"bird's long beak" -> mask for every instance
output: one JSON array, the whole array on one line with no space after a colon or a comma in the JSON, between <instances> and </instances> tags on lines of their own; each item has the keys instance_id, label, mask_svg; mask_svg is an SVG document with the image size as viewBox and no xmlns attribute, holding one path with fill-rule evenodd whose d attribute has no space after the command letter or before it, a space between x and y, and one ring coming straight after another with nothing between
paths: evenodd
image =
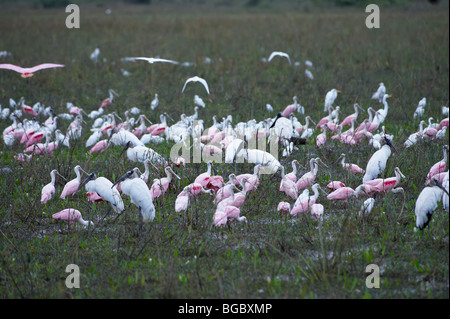
<instances>
[{"instance_id":1,"label":"bird's long beak","mask_svg":"<svg viewBox=\"0 0 450 319\"><path fill-rule=\"evenodd\" d=\"M439 180L435 179L433 179L434 182L436 186L443 190L446 194L450 196L449 193L442 184Z\"/></svg>"},{"instance_id":2,"label":"bird's long beak","mask_svg":"<svg viewBox=\"0 0 450 319\"><path fill-rule=\"evenodd\" d=\"M151 124L153 124L144 114L143 116L146 121L147 121Z\"/></svg>"},{"instance_id":3,"label":"bird's long beak","mask_svg":"<svg viewBox=\"0 0 450 319\"><path fill-rule=\"evenodd\" d=\"M119 156L120 158L126 150L130 147L130 142L127 142L127 143L121 152Z\"/></svg>"},{"instance_id":4,"label":"bird's long beak","mask_svg":"<svg viewBox=\"0 0 450 319\"><path fill-rule=\"evenodd\" d=\"M113 112L113 115L117 117L121 122L122 120L123 119L119 116L118 115L116 112Z\"/></svg>"},{"instance_id":5,"label":"bird's long beak","mask_svg":"<svg viewBox=\"0 0 450 319\"><path fill-rule=\"evenodd\" d=\"M118 184L128 178L129 174L129 172L126 173L119 178L111 187L111 189Z\"/></svg>"},{"instance_id":6,"label":"bird's long beak","mask_svg":"<svg viewBox=\"0 0 450 319\"><path fill-rule=\"evenodd\" d=\"M91 173L79 186L77 190L77 192L83 188L86 184L94 178L95 174L93 173Z\"/></svg>"},{"instance_id":7,"label":"bird's long beak","mask_svg":"<svg viewBox=\"0 0 450 319\"><path fill-rule=\"evenodd\" d=\"M319 157L318 162L319 163L321 163L325 168L329 168L328 167Z\"/></svg>"},{"instance_id":8,"label":"bird's long beak","mask_svg":"<svg viewBox=\"0 0 450 319\"><path fill-rule=\"evenodd\" d=\"M85 170L81 168L81 165L80 167L80 171L81 171L87 175L89 175L89 173L85 171Z\"/></svg>"},{"instance_id":9,"label":"bird's long beak","mask_svg":"<svg viewBox=\"0 0 450 319\"><path fill-rule=\"evenodd\" d=\"M166 112L164 112L164 116L165 115L171 120L174 122L175 122L173 118Z\"/></svg>"},{"instance_id":10,"label":"bird's long beak","mask_svg":"<svg viewBox=\"0 0 450 319\"><path fill-rule=\"evenodd\" d=\"M57 171L56 170L56 174L63 178L66 182L67 181L66 178Z\"/></svg>"},{"instance_id":11,"label":"bird's long beak","mask_svg":"<svg viewBox=\"0 0 450 319\"><path fill-rule=\"evenodd\" d=\"M170 172L177 178L180 180L182 179L171 169L173 168L170 168Z\"/></svg>"},{"instance_id":12,"label":"bird's long beak","mask_svg":"<svg viewBox=\"0 0 450 319\"><path fill-rule=\"evenodd\" d=\"M398 152L389 139L385 137L385 140L388 145L392 148L393 148L396 153L398 154Z\"/></svg>"},{"instance_id":13,"label":"bird's long beak","mask_svg":"<svg viewBox=\"0 0 450 319\"><path fill-rule=\"evenodd\" d=\"M360 106L357 104L356 105L357 107L364 112L367 113L366 110L365 110Z\"/></svg>"}]
</instances>

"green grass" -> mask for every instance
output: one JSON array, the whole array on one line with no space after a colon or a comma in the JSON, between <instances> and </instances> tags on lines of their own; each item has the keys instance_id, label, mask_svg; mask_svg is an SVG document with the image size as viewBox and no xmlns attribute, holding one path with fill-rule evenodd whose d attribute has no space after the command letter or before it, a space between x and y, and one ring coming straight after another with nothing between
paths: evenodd
<instances>
[{"instance_id":1,"label":"green grass","mask_svg":"<svg viewBox=\"0 0 450 319\"><path fill-rule=\"evenodd\" d=\"M175 170L182 178L164 197L155 201L156 218L138 234L138 209L124 196L126 209L123 214L100 221L107 209L103 202L92 206L80 192L73 199L59 200L64 181L57 178L57 194L45 205L40 204L41 188L50 181L49 172L55 168L69 180L74 178L73 167L77 165L114 181L133 166L144 167L120 157L121 147L110 147L103 154L89 155L84 145L90 133L88 120L81 138L71 149L58 149L53 156L37 158L26 164L14 161L13 155L22 151L22 146L0 144L0 167L10 167L13 173L0 173L0 298L449 298L449 225L448 214L439 206L429 227L423 233L414 231L414 207L429 168L442 158L442 147L447 141L420 144L405 150L401 143L419 128L412 115L419 100L427 96L426 116L441 120L440 107L448 104L449 70L449 10L426 5L382 10L380 30L370 30L365 27L365 12L362 8L313 10L254 10L209 5L204 11L173 5L128 6L120 3L111 5L112 15L104 15L105 6L81 5L81 29L65 29L66 14L63 9L35 10L7 6L0 13L0 49L12 52L12 56L0 62L28 66L45 62L64 63L66 68L39 72L27 81L12 71L0 71L0 104L8 107L10 98L24 97L30 106L38 101L65 113L65 102L71 102L88 112L98 108L110 88L120 92L112 107L120 115L133 106L140 107L153 122L158 121L160 112L166 111L177 121L182 113L193 114L193 95L198 94L206 100L207 107L198 111L207 128L212 124L212 116L233 115L233 124L255 118L259 121L272 115L264 109L267 102L280 112L297 95L307 114L317 121L323 117L323 99L328 90L335 87L343 91L336 101L345 115L353 112L353 102L365 107L381 107L369 98L382 80L392 95L385 124L399 152L389 159L384 176L393 176L396 165L408 177L399 184L407 191L403 217L397 220L404 198L391 194L378 199L371 215L363 219L357 215L363 199L350 199L345 209L339 204L335 206L321 193L318 202L325 206L325 215L322 225L305 214L285 223L276 211L277 203L288 198L279 190L280 175L264 176L260 187L248 197L241 211L249 219L249 227L234 223L232 230L221 232L211 227L214 208L211 197L200 196L183 218L174 212L175 196L200 173L206 171L206 164L191 164ZM290 161L295 158L304 166L298 175L307 171L310 157L320 156L330 169L320 169L316 180L324 187L331 178L356 188L362 178L348 174L335 162L341 153L347 153L347 161L364 166L374 150L366 143L351 147L334 142L319 150L314 143L317 132L307 143L282 162L290 170ZM68 207L77 208L96 225L93 229L72 228L51 218L52 214ZM140 62L121 64L121 56L157 56L170 59L194 62L196 66L188 67ZM66 266L73 263L81 268L80 290L65 288ZM366 289L366 266L370 264L378 264L381 271L381 289ZM208 97L200 85L189 85L181 95L184 81L195 74L208 80L211 93ZM261 63L273 51L289 52L292 61L301 61L301 66L290 66L282 59ZM94 65L88 56L98 44L106 61ZM307 58L313 62L315 79L311 81L304 76L304 62ZM219 174L226 177L235 170L233 165L215 164ZM153 148L168 157L172 143L164 143ZM155 93L159 93L160 107L151 113L150 103ZM236 173L253 172L253 165L240 164ZM132 77L122 77L121 67L131 72ZM61 120L60 127L64 132L70 122ZM10 125L10 121L0 121L0 130ZM161 172L152 172L150 179L161 177ZM205 56L213 59L211 64L204 64Z\"/></svg>"}]
</instances>

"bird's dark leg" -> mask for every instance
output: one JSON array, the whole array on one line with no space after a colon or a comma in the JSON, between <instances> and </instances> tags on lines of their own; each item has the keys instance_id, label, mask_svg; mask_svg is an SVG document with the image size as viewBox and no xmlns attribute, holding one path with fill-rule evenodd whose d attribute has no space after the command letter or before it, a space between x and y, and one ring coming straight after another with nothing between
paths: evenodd
<instances>
[{"instance_id":1,"label":"bird's dark leg","mask_svg":"<svg viewBox=\"0 0 450 319\"><path fill-rule=\"evenodd\" d=\"M141 236L142 232L143 222L143 218L140 206L139 208L139 236Z\"/></svg>"},{"instance_id":2,"label":"bird's dark leg","mask_svg":"<svg viewBox=\"0 0 450 319\"><path fill-rule=\"evenodd\" d=\"M103 221L105 218L105 217L109 215L111 210L111 204L109 202L105 202L107 203L107 209L106 213L101 220L102 223Z\"/></svg>"}]
</instances>

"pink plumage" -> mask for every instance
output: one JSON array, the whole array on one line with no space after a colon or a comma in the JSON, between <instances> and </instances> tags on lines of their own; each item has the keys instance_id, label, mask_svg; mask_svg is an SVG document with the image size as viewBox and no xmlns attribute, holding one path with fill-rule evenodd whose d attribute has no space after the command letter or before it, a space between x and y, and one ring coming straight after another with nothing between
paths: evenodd
<instances>
[{"instance_id":1,"label":"pink plumage","mask_svg":"<svg viewBox=\"0 0 450 319\"><path fill-rule=\"evenodd\" d=\"M68 208L52 215L52 218L55 219L60 219L65 220L70 224L72 224L76 222L80 219L82 215L81 215L80 211L77 210L72 208Z\"/></svg>"},{"instance_id":2,"label":"pink plumage","mask_svg":"<svg viewBox=\"0 0 450 319\"><path fill-rule=\"evenodd\" d=\"M43 64L37 65L33 67L29 68L25 68L11 64L0 64L0 69L6 69L21 73L21 76L24 78L30 77L34 75L33 73L44 69L60 67L64 67L65 66L61 64L45 63Z\"/></svg>"},{"instance_id":3,"label":"pink plumage","mask_svg":"<svg viewBox=\"0 0 450 319\"><path fill-rule=\"evenodd\" d=\"M103 152L108 146L109 145L108 140L104 139L106 140L102 140L96 143L89 151L90 154L96 153Z\"/></svg>"}]
</instances>

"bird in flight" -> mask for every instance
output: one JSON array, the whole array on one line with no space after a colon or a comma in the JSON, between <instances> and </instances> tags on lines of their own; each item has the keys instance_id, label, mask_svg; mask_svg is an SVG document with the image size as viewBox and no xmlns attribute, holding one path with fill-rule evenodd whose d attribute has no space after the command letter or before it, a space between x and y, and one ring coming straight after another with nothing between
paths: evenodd
<instances>
[{"instance_id":1,"label":"bird in flight","mask_svg":"<svg viewBox=\"0 0 450 319\"><path fill-rule=\"evenodd\" d=\"M172 60L158 58L136 57L135 58L131 58L135 60L141 60L146 61L151 64L152 64L156 62L162 62L175 64L179 64L179 62Z\"/></svg>"},{"instance_id":2,"label":"bird in flight","mask_svg":"<svg viewBox=\"0 0 450 319\"><path fill-rule=\"evenodd\" d=\"M290 65L291 63L290 58L288 54L283 52L275 51L273 52L272 52L268 59L268 63L269 62L276 56L281 56L287 58L289 62Z\"/></svg>"},{"instance_id":3,"label":"bird in flight","mask_svg":"<svg viewBox=\"0 0 450 319\"><path fill-rule=\"evenodd\" d=\"M61 64L45 63L29 68L22 68L22 67L11 64L0 64L0 69L5 69L12 70L16 72L21 73L22 78L27 78L33 76L35 72L39 71L39 70L58 67L63 67L65 66Z\"/></svg>"},{"instance_id":4,"label":"bird in flight","mask_svg":"<svg viewBox=\"0 0 450 319\"><path fill-rule=\"evenodd\" d=\"M193 76L195 77L188 78L185 83L183 87L182 92L183 93L185 88L187 84L187 83L192 82L200 82L205 88L208 94L210 94L207 82L204 79L197 76Z\"/></svg>"}]
</instances>

